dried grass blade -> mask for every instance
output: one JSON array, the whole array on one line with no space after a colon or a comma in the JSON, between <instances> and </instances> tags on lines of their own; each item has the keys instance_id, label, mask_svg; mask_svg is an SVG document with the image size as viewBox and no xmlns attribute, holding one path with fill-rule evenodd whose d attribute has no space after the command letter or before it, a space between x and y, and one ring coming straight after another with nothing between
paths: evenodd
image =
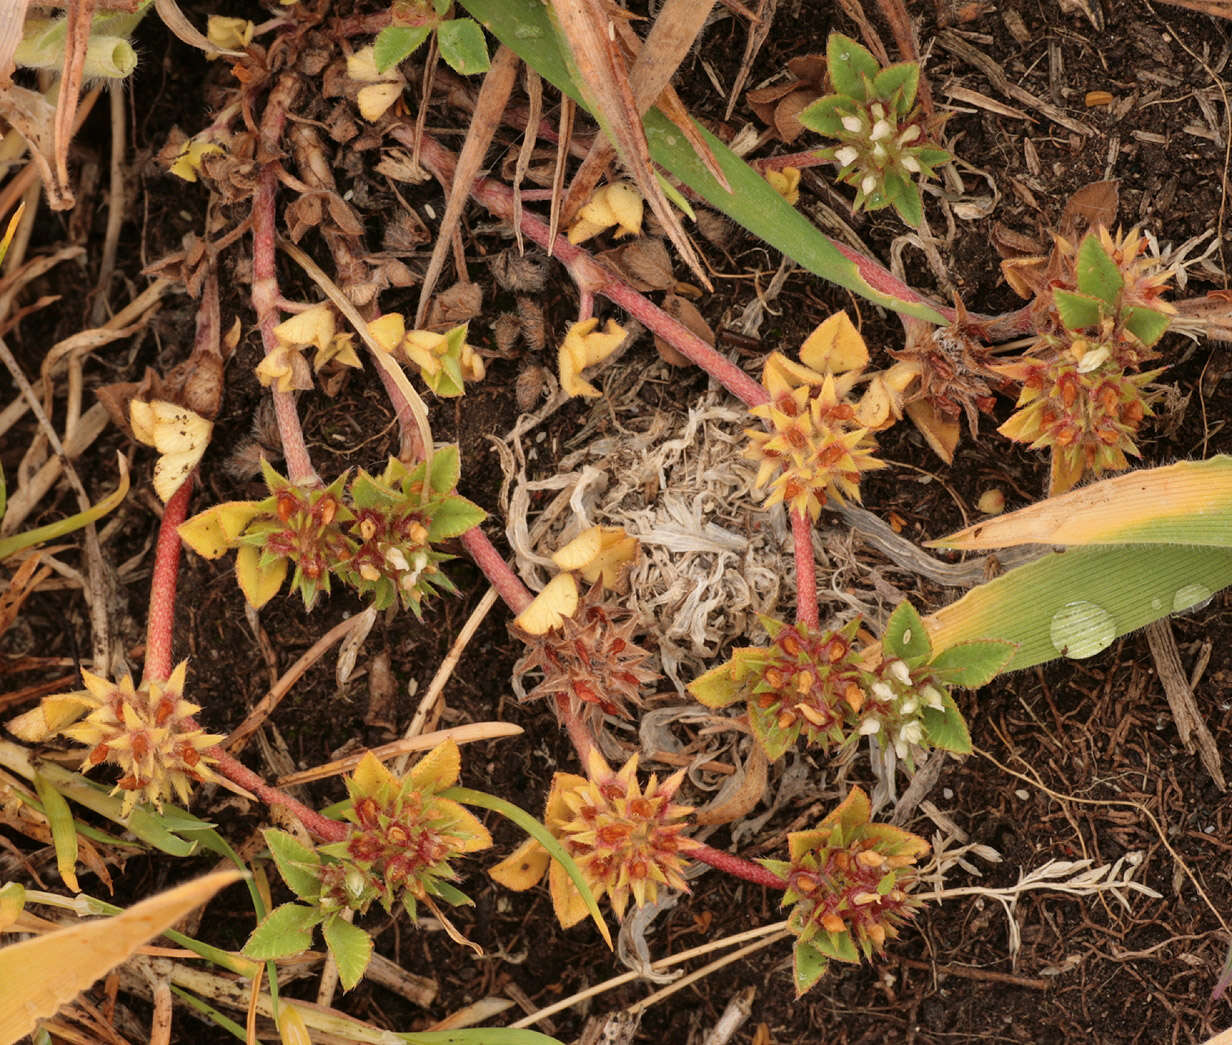
<instances>
[{"instance_id":1,"label":"dried grass blade","mask_svg":"<svg viewBox=\"0 0 1232 1045\"><path fill-rule=\"evenodd\" d=\"M74 198L68 187L67 153L73 130L74 119L81 87L95 0L70 0L67 15L66 53L57 102L54 125L54 162L58 181L65 187L66 207L72 205ZM59 209L53 200L52 209Z\"/></svg>"},{"instance_id":2,"label":"dried grass blade","mask_svg":"<svg viewBox=\"0 0 1232 1045\"><path fill-rule=\"evenodd\" d=\"M583 92L589 107L635 181L637 187L680 254L707 290L713 289L704 268L660 185L650 157L649 147L623 58L615 45L610 19L600 0L551 0L558 30L566 44L569 60L576 74L575 81Z\"/></svg>"},{"instance_id":3,"label":"dried grass blade","mask_svg":"<svg viewBox=\"0 0 1232 1045\"><path fill-rule=\"evenodd\" d=\"M739 71L730 93L724 119L730 119L742 91L748 78L753 63L769 35L778 5L778 0L759 0L756 16L758 20L751 24Z\"/></svg>"},{"instance_id":4,"label":"dried grass blade","mask_svg":"<svg viewBox=\"0 0 1232 1045\"><path fill-rule=\"evenodd\" d=\"M195 28L174 0L154 0L154 7L159 17L169 30L180 40L190 46L204 51L208 54L220 54L236 57L244 57L243 51L217 47Z\"/></svg>"},{"instance_id":5,"label":"dried grass blade","mask_svg":"<svg viewBox=\"0 0 1232 1045\"><path fill-rule=\"evenodd\" d=\"M524 237L521 226L522 203L521 194L521 187L530 165L537 136L537 131L542 113L542 82L537 72L527 64L524 68L525 74L525 86L529 103L526 127L516 164L513 181L514 201L514 212L513 223L519 255L524 254Z\"/></svg>"},{"instance_id":6,"label":"dried grass blade","mask_svg":"<svg viewBox=\"0 0 1232 1045\"><path fill-rule=\"evenodd\" d=\"M484 79L460 154L438 234L423 282L415 318L416 329L422 327L426 317L431 296L441 273L454 233L457 228L472 185L479 175L486 152L509 99L515 81L519 58L503 44L498 50Z\"/></svg>"},{"instance_id":7,"label":"dried grass blade","mask_svg":"<svg viewBox=\"0 0 1232 1045\"><path fill-rule=\"evenodd\" d=\"M12 0L8 4L0 7L0 85L9 85L15 66L14 56L16 49L22 38L26 10L30 0Z\"/></svg>"}]
</instances>

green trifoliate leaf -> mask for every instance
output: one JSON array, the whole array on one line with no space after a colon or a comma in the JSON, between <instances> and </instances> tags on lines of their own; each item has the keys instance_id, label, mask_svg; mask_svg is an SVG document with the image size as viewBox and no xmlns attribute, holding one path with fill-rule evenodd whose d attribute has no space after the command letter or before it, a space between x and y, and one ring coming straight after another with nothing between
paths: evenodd
<instances>
[{"instance_id":1,"label":"green trifoliate leaf","mask_svg":"<svg viewBox=\"0 0 1232 1045\"><path fill-rule=\"evenodd\" d=\"M944 709L940 711L932 708L924 708L921 713L921 717L928 741L934 747L960 754L969 754L973 748L966 723L951 696L947 693L943 693L942 698Z\"/></svg>"},{"instance_id":2,"label":"green trifoliate leaf","mask_svg":"<svg viewBox=\"0 0 1232 1045\"><path fill-rule=\"evenodd\" d=\"M312 930L324 917L317 909L294 903L287 903L276 908L265 917L244 946L243 952L246 956L259 960L276 959L303 952L312 946Z\"/></svg>"},{"instance_id":3,"label":"green trifoliate leaf","mask_svg":"<svg viewBox=\"0 0 1232 1045\"><path fill-rule=\"evenodd\" d=\"M904 601L893 612L887 623L882 639L883 648L887 654L904 661L911 667L915 667L926 662L931 654L931 645L927 632L919 615L910 602Z\"/></svg>"},{"instance_id":4,"label":"green trifoliate leaf","mask_svg":"<svg viewBox=\"0 0 1232 1045\"><path fill-rule=\"evenodd\" d=\"M369 963L373 949L373 940L366 931L353 925L337 914L326 920L322 928L324 939L337 964L340 981L344 989L349 991L359 982Z\"/></svg>"},{"instance_id":5,"label":"green trifoliate leaf","mask_svg":"<svg viewBox=\"0 0 1232 1045\"><path fill-rule=\"evenodd\" d=\"M830 79L836 91L840 94L863 101L868 100L868 85L880 70L880 63L869 51L856 41L840 33L831 33L827 42L827 60Z\"/></svg>"},{"instance_id":6,"label":"green trifoliate leaf","mask_svg":"<svg viewBox=\"0 0 1232 1045\"><path fill-rule=\"evenodd\" d=\"M1098 298L1110 306L1115 306L1125 281L1117 265L1103 247L1097 235L1089 233L1079 246L1076 262L1077 284L1080 291Z\"/></svg>"},{"instance_id":7,"label":"green trifoliate leaf","mask_svg":"<svg viewBox=\"0 0 1232 1045\"><path fill-rule=\"evenodd\" d=\"M929 665L946 683L974 689L987 684L1007 665L1017 648L1015 644L1002 640L976 640L957 644L941 652Z\"/></svg>"},{"instance_id":8,"label":"green trifoliate leaf","mask_svg":"<svg viewBox=\"0 0 1232 1045\"><path fill-rule=\"evenodd\" d=\"M1054 293L1054 302L1062 322L1066 329L1075 331L1100 325L1104 311L1101 299L1085 294L1056 289Z\"/></svg>"},{"instance_id":9,"label":"green trifoliate leaf","mask_svg":"<svg viewBox=\"0 0 1232 1045\"><path fill-rule=\"evenodd\" d=\"M382 73L406 59L430 36L431 26L423 26L388 26L379 33L374 44L373 59L378 71Z\"/></svg>"},{"instance_id":10,"label":"green trifoliate leaf","mask_svg":"<svg viewBox=\"0 0 1232 1045\"><path fill-rule=\"evenodd\" d=\"M814 985L825 971L828 964L828 958L811 943L798 942L794 948L793 977L797 997L803 996Z\"/></svg>"},{"instance_id":11,"label":"green trifoliate leaf","mask_svg":"<svg viewBox=\"0 0 1232 1045\"><path fill-rule=\"evenodd\" d=\"M266 829L263 833L268 848L281 876L286 884L299 899L312 903L316 903L320 896L319 868L321 864L321 857L313 850L302 845L289 833L275 829Z\"/></svg>"},{"instance_id":12,"label":"green trifoliate leaf","mask_svg":"<svg viewBox=\"0 0 1232 1045\"><path fill-rule=\"evenodd\" d=\"M486 41L482 30L476 22L469 18L461 18L442 22L437 31L437 43L442 57L459 75L471 75L486 72L490 65Z\"/></svg>"}]
</instances>

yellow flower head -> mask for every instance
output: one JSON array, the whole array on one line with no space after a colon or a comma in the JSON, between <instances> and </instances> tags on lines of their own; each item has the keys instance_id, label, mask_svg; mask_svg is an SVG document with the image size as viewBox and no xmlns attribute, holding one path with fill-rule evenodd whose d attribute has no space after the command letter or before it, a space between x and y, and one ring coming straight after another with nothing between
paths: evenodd
<instances>
[{"instance_id":1,"label":"yellow flower head","mask_svg":"<svg viewBox=\"0 0 1232 1045\"><path fill-rule=\"evenodd\" d=\"M686 854L701 844L683 834L691 808L671 802L684 777L683 769L662 782L653 774L643 788L637 780L637 755L615 773L595 748L588 758L588 778L566 773L555 774L544 821L576 862L597 900L607 895L617 917L623 917L631 895L636 906L656 901L660 887L688 891L683 875ZM515 889L527 889L538 881L547 867L547 853L532 839L490 872L495 880ZM588 914L582 897L559 864L552 863L549 876L553 904L560 924L568 928Z\"/></svg>"},{"instance_id":2,"label":"yellow flower head","mask_svg":"<svg viewBox=\"0 0 1232 1045\"><path fill-rule=\"evenodd\" d=\"M64 735L90 748L81 767L84 772L105 761L118 766L123 774L113 793L124 790L123 812L126 816L140 799L158 806L173 793L182 803L188 804L192 782L219 780L208 764L217 760L205 753L225 738L204 733L191 719L201 708L183 698L187 662L180 662L166 682L146 681L138 690L129 675L118 684L82 670L86 691L74 695L90 713L82 720L61 730Z\"/></svg>"}]
</instances>

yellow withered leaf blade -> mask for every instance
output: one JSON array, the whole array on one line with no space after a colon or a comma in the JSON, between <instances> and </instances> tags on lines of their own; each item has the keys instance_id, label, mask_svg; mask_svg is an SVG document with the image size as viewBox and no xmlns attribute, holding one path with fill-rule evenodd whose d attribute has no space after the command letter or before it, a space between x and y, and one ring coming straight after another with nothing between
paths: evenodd
<instances>
[{"instance_id":1,"label":"yellow withered leaf blade","mask_svg":"<svg viewBox=\"0 0 1232 1045\"><path fill-rule=\"evenodd\" d=\"M576 583L571 573L562 573L552 579L525 610L515 618L514 624L531 635L542 635L560 626L564 618L572 616L578 604L578 595Z\"/></svg>"},{"instance_id":2,"label":"yellow withered leaf blade","mask_svg":"<svg viewBox=\"0 0 1232 1045\"><path fill-rule=\"evenodd\" d=\"M367 85L359 90L356 100L361 116L369 122L375 122L396 102L402 93L403 83L377 83Z\"/></svg>"},{"instance_id":3,"label":"yellow withered leaf blade","mask_svg":"<svg viewBox=\"0 0 1232 1045\"><path fill-rule=\"evenodd\" d=\"M981 550L1033 543L1052 545L1117 544L1164 544L1219 547L1232 547L1232 456L1220 455L1205 461L1181 462L1167 466L1131 472L1076 489L996 519L983 522L934 543L940 547Z\"/></svg>"},{"instance_id":4,"label":"yellow withered leaf blade","mask_svg":"<svg viewBox=\"0 0 1232 1045\"><path fill-rule=\"evenodd\" d=\"M0 1006L0 1041L14 1042L35 1030L38 1020L53 1016L57 1010L196 907L208 901L216 892L243 877L239 871L221 871L199 878L145 900L119 915L77 924L0 949L0 983L4 984L5 1005Z\"/></svg>"},{"instance_id":5,"label":"yellow withered leaf blade","mask_svg":"<svg viewBox=\"0 0 1232 1045\"><path fill-rule=\"evenodd\" d=\"M279 591L288 571L289 561L285 558L280 558L265 566L260 565L260 549L251 545L243 545L236 553L236 574L237 580L248 603L255 609L260 609Z\"/></svg>"},{"instance_id":6,"label":"yellow withered leaf blade","mask_svg":"<svg viewBox=\"0 0 1232 1045\"><path fill-rule=\"evenodd\" d=\"M816 328L805 341L799 353L801 362L806 366L816 371L842 373L867 366L869 355L864 340L844 310L831 316Z\"/></svg>"}]
</instances>

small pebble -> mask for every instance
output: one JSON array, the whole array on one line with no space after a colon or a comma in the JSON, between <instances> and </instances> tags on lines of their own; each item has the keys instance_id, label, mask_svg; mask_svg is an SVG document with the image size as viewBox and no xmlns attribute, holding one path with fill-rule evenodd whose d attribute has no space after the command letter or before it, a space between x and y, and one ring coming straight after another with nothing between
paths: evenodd
<instances>
[{"instance_id":1,"label":"small pebble","mask_svg":"<svg viewBox=\"0 0 1232 1045\"><path fill-rule=\"evenodd\" d=\"M943 788L943 796L946 800L950 800L954 798L954 791L949 788Z\"/></svg>"},{"instance_id":2,"label":"small pebble","mask_svg":"<svg viewBox=\"0 0 1232 1045\"><path fill-rule=\"evenodd\" d=\"M987 490L978 498L977 509L982 513L988 515L997 515L1004 511L1005 505L1005 494L999 489L994 487Z\"/></svg>"},{"instance_id":3,"label":"small pebble","mask_svg":"<svg viewBox=\"0 0 1232 1045\"><path fill-rule=\"evenodd\" d=\"M1029 792L1023 789L1017 789L1014 793L1020 800L1027 801L1030 797Z\"/></svg>"}]
</instances>

